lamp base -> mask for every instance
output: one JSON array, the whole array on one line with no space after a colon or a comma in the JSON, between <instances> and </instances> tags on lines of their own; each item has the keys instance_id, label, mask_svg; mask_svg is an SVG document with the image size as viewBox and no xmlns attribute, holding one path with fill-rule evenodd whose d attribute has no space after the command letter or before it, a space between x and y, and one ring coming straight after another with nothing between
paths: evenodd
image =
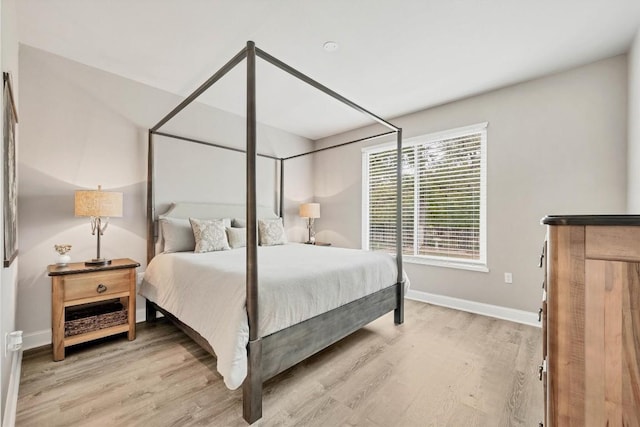
<instances>
[{"instance_id":1,"label":"lamp base","mask_svg":"<svg viewBox=\"0 0 640 427\"><path fill-rule=\"evenodd\" d=\"M99 259L93 259L90 261L85 261L85 266L95 266L110 265L112 261L107 259L101 258Z\"/></svg>"}]
</instances>

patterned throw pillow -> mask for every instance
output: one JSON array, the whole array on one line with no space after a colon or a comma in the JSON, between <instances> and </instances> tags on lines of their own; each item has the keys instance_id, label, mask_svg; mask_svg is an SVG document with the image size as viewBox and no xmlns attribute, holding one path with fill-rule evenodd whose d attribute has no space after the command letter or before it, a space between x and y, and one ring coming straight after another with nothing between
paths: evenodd
<instances>
[{"instance_id":1,"label":"patterned throw pillow","mask_svg":"<svg viewBox=\"0 0 640 427\"><path fill-rule=\"evenodd\" d=\"M202 220L191 218L189 218L195 239L195 248L194 252L199 253L226 250L230 249L227 239L224 221L220 220Z\"/></svg>"},{"instance_id":2,"label":"patterned throw pillow","mask_svg":"<svg viewBox=\"0 0 640 427\"><path fill-rule=\"evenodd\" d=\"M163 241L163 252L171 252L194 251L195 245L195 240L193 230L189 220L187 219L159 216L159 221L162 233ZM221 220L226 227L231 226L231 218L221 218Z\"/></svg>"},{"instance_id":3,"label":"patterned throw pillow","mask_svg":"<svg viewBox=\"0 0 640 427\"><path fill-rule=\"evenodd\" d=\"M226 230L229 244L232 249L242 247L246 247L246 228L235 228L227 227Z\"/></svg>"},{"instance_id":4,"label":"patterned throw pillow","mask_svg":"<svg viewBox=\"0 0 640 427\"><path fill-rule=\"evenodd\" d=\"M276 219L263 219L258 221L258 228L260 245L265 246L281 245L287 243L287 241L281 217Z\"/></svg>"}]
</instances>

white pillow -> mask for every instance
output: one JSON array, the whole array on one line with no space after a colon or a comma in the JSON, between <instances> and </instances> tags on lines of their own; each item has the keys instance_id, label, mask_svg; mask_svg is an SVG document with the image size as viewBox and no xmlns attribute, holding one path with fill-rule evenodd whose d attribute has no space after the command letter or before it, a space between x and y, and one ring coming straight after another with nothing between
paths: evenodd
<instances>
[{"instance_id":1,"label":"white pillow","mask_svg":"<svg viewBox=\"0 0 640 427\"><path fill-rule=\"evenodd\" d=\"M226 229L229 244L232 249L237 248L246 247L246 228L228 227Z\"/></svg>"},{"instance_id":2,"label":"white pillow","mask_svg":"<svg viewBox=\"0 0 640 427\"><path fill-rule=\"evenodd\" d=\"M160 217L159 219L164 243L163 252L172 252L193 251L196 245L192 227L188 219L165 217ZM230 226L231 222L231 218L224 218L222 220L225 226Z\"/></svg>"},{"instance_id":3,"label":"white pillow","mask_svg":"<svg viewBox=\"0 0 640 427\"><path fill-rule=\"evenodd\" d=\"M281 217L276 219L262 219L258 221L259 243L263 246L269 246L287 244L287 241Z\"/></svg>"},{"instance_id":4,"label":"white pillow","mask_svg":"<svg viewBox=\"0 0 640 427\"><path fill-rule=\"evenodd\" d=\"M195 247L194 252L199 253L226 250L230 249L227 238L225 225L223 220L201 220L192 218L188 218L192 227L195 240Z\"/></svg>"}]
</instances>

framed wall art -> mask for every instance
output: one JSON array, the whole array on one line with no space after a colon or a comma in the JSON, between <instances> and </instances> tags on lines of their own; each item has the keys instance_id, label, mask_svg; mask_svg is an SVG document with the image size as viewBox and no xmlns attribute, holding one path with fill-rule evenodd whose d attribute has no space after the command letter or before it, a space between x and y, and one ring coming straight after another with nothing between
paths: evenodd
<instances>
[{"instance_id":1,"label":"framed wall art","mask_svg":"<svg viewBox=\"0 0 640 427\"><path fill-rule=\"evenodd\" d=\"M3 155L4 209L3 215L4 221L4 266L5 268L10 266L18 254L17 233L17 182L16 159L16 125L18 122L18 118L11 85L11 79L9 73L3 72L3 112L4 116L3 139Z\"/></svg>"}]
</instances>

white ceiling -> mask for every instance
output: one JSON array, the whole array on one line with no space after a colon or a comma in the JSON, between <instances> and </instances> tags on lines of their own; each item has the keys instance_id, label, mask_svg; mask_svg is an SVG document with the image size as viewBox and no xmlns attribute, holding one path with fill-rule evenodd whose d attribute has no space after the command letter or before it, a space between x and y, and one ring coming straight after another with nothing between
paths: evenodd
<instances>
[{"instance_id":1,"label":"white ceiling","mask_svg":"<svg viewBox=\"0 0 640 427\"><path fill-rule=\"evenodd\" d=\"M185 97L253 39L258 47L385 119L390 118L628 51L640 23L640 0L259 0L18 0L18 28L21 42ZM336 106L335 102L258 60L258 117L260 121L315 140L372 122L364 117ZM244 69L238 68L206 94L203 102L243 115L244 107ZM339 49L331 54L322 49L324 41L338 41Z\"/></svg>"}]
</instances>

